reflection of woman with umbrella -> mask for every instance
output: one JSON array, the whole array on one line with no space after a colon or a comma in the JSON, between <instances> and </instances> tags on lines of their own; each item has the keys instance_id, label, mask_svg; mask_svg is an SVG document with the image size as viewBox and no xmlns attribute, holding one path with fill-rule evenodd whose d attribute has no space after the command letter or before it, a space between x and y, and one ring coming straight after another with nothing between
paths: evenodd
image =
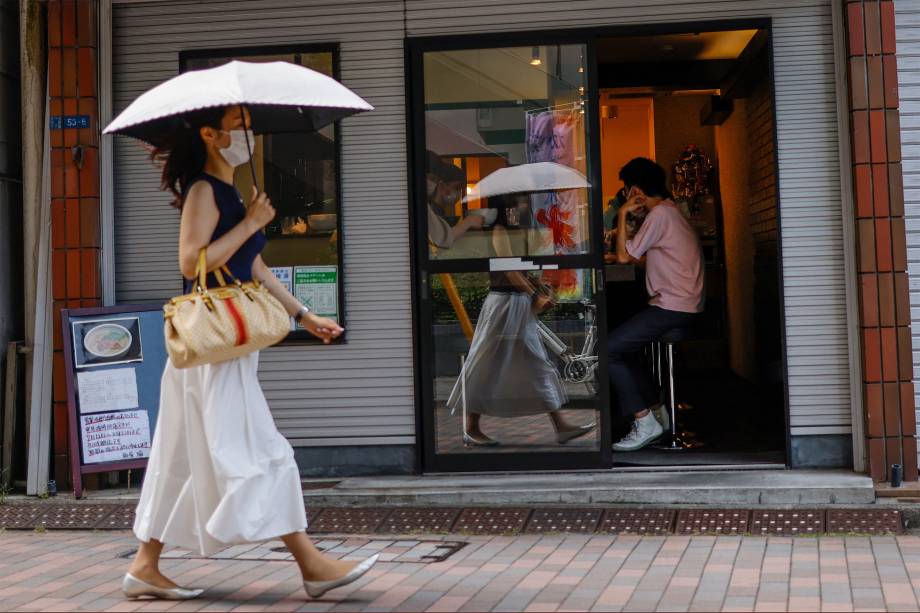
<instances>
[{"instance_id":1,"label":"reflection of woman with umbrella","mask_svg":"<svg viewBox=\"0 0 920 613\"><path fill-rule=\"evenodd\" d=\"M454 413L460 406L464 407L463 443L468 446L493 446L499 443L483 433L480 423L483 414L495 417L511 418L545 413L550 419L560 445L588 434L595 428L595 424L581 425L570 424L559 411L567 400L566 391L542 341L536 317L554 306L553 297L521 271L490 272L490 291L481 310L467 360L448 400L448 405ZM487 198L489 208L495 210L491 246L494 257L518 257L527 255L526 248L514 245L509 229L530 229L532 222L529 192L588 187L585 178L574 170L552 162L543 162L500 169L479 182L466 199Z\"/></svg>"},{"instance_id":2,"label":"reflection of woman with umbrella","mask_svg":"<svg viewBox=\"0 0 920 613\"><path fill-rule=\"evenodd\" d=\"M305 534L306 522L299 473L291 446L277 430L257 378L258 352L243 357L179 370L168 361L162 378L160 410L134 527L141 544L123 582L123 592L130 598L145 596L177 600L196 598L202 590L180 588L158 571L158 560L165 542L208 555L229 545L281 538L299 564L308 594L314 597L358 579L373 566L376 556L357 564L324 557ZM245 64L236 62L211 70L185 74L144 94L105 130L137 136L154 145L154 158L163 163L162 187L174 193L174 205L182 210L179 244L179 266L185 279L193 279L199 251L204 248L209 272L225 265L240 282L258 279L311 332L328 344L343 332L336 322L312 314L276 279L259 255L266 242L261 230L276 215L268 198L254 187L248 208L233 185L234 167L251 160L253 141L250 122L264 130L274 118L266 112L281 113L292 102L282 96L276 109L260 107L280 84L296 88L323 87L351 103L350 112L370 107L333 80L293 64ZM308 128L298 116L310 115L308 104L320 106L317 100L304 100L292 118L295 127ZM243 103L253 110L252 120ZM257 123L260 112L266 121Z\"/></svg>"}]
</instances>

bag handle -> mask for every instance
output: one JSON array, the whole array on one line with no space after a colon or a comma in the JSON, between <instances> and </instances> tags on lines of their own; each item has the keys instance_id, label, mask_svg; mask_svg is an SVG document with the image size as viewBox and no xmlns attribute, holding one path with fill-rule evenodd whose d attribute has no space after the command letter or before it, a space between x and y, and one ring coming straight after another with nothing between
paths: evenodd
<instances>
[{"instance_id":1,"label":"bag handle","mask_svg":"<svg viewBox=\"0 0 920 613\"><path fill-rule=\"evenodd\" d=\"M196 269L196 275L198 279L198 288L200 293L207 293L207 246L199 250L198 262ZM241 282L234 276L226 265L222 265L219 269L214 269L214 274L220 287L225 287L226 283L223 274L225 274L238 286L242 287Z\"/></svg>"}]
</instances>

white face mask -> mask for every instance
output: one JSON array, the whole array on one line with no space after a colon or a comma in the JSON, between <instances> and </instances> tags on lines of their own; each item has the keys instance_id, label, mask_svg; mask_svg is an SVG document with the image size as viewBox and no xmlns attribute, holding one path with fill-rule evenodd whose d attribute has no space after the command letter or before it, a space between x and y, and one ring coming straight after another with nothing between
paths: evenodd
<instances>
[{"instance_id":1,"label":"white face mask","mask_svg":"<svg viewBox=\"0 0 920 613\"><path fill-rule=\"evenodd\" d=\"M231 166L236 167L249 161L255 146L254 133L250 130L243 130L242 129L229 131L221 130L221 132L229 134L231 138L231 143L228 147L219 149L220 154ZM248 137L248 147L247 144L247 135Z\"/></svg>"}]
</instances>

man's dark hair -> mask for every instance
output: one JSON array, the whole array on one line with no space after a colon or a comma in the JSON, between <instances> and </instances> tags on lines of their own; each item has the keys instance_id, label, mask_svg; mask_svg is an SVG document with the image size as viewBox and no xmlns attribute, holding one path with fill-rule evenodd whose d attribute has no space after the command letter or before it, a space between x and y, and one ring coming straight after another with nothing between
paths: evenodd
<instances>
[{"instance_id":1,"label":"man's dark hair","mask_svg":"<svg viewBox=\"0 0 920 613\"><path fill-rule=\"evenodd\" d=\"M429 149L427 164L427 173L435 175L442 181L446 183L466 183L466 176L463 170L452 164L443 161L441 157Z\"/></svg>"},{"instance_id":2,"label":"man's dark hair","mask_svg":"<svg viewBox=\"0 0 920 613\"><path fill-rule=\"evenodd\" d=\"M638 187L649 197L671 198L671 195L667 187L666 171L659 165L648 158L637 157L630 161L619 170L619 177L628 188Z\"/></svg>"}]
</instances>

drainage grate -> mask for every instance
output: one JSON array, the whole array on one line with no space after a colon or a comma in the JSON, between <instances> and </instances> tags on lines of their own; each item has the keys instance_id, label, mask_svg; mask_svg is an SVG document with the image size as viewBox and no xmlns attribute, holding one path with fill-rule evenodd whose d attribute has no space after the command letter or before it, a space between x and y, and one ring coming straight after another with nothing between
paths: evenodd
<instances>
[{"instance_id":1,"label":"drainage grate","mask_svg":"<svg viewBox=\"0 0 920 613\"><path fill-rule=\"evenodd\" d=\"M746 510L720 509L715 510L697 509L683 510L678 513L677 520L676 534L745 534L748 530L750 512Z\"/></svg>"},{"instance_id":2,"label":"drainage grate","mask_svg":"<svg viewBox=\"0 0 920 613\"><path fill-rule=\"evenodd\" d=\"M531 513L531 509L519 508L467 508L462 511L455 524L454 531L459 533L478 534L516 534L522 531Z\"/></svg>"},{"instance_id":3,"label":"drainage grate","mask_svg":"<svg viewBox=\"0 0 920 613\"><path fill-rule=\"evenodd\" d=\"M527 525L525 532L530 533L594 533L602 514L601 509L535 509Z\"/></svg>"},{"instance_id":4,"label":"drainage grate","mask_svg":"<svg viewBox=\"0 0 920 613\"><path fill-rule=\"evenodd\" d=\"M600 508L502 508L488 507L454 508L352 508L326 507L306 509L310 534L420 534L459 533L464 534L575 533L658 535L671 534L726 534L785 535L833 533L878 534L901 533L904 529L899 510L885 509L790 510L694 509L677 511L672 509ZM129 530L134 522L135 504L104 504L56 501L43 503L16 503L0 505L0 529L27 530L38 528L66 530Z\"/></svg>"},{"instance_id":5,"label":"drainage grate","mask_svg":"<svg viewBox=\"0 0 920 613\"><path fill-rule=\"evenodd\" d=\"M135 506L115 506L113 511L94 527L97 529L104 530L128 530L132 528L135 520Z\"/></svg>"},{"instance_id":6,"label":"drainage grate","mask_svg":"<svg viewBox=\"0 0 920 613\"><path fill-rule=\"evenodd\" d=\"M35 521L35 527L42 526L48 529L76 530L93 528L115 510L114 505L93 505L83 504L61 505L49 505L47 512Z\"/></svg>"},{"instance_id":7,"label":"drainage grate","mask_svg":"<svg viewBox=\"0 0 920 613\"><path fill-rule=\"evenodd\" d=\"M601 533L650 535L669 534L674 523L675 511L668 510L611 509L606 511L598 529Z\"/></svg>"},{"instance_id":8,"label":"drainage grate","mask_svg":"<svg viewBox=\"0 0 920 613\"><path fill-rule=\"evenodd\" d=\"M767 510L761 511L757 510L752 513L750 533L757 535L778 535L791 536L803 534L818 534L824 532L824 512L817 510Z\"/></svg>"},{"instance_id":9,"label":"drainage grate","mask_svg":"<svg viewBox=\"0 0 920 613\"><path fill-rule=\"evenodd\" d=\"M460 512L459 508L398 508L393 511L381 527L380 532L389 534L426 533L444 533L449 532L452 525Z\"/></svg>"},{"instance_id":10,"label":"drainage grate","mask_svg":"<svg viewBox=\"0 0 920 613\"><path fill-rule=\"evenodd\" d=\"M443 562L468 544L464 541L448 540L347 539L325 539L316 543L317 548L332 556L345 560L362 560L378 553L382 562L426 564ZM255 544L232 546L219 551L209 556L202 556L195 552L177 548L166 549L162 554L162 558L172 560L269 561L293 562L293 557L280 541L271 541L260 544ZM120 558L131 559L136 553L136 548L119 554Z\"/></svg>"},{"instance_id":11,"label":"drainage grate","mask_svg":"<svg viewBox=\"0 0 920 613\"><path fill-rule=\"evenodd\" d=\"M903 531L903 527L900 512L896 510L827 510L827 532L836 533L883 534L899 533Z\"/></svg>"},{"instance_id":12,"label":"drainage grate","mask_svg":"<svg viewBox=\"0 0 920 613\"><path fill-rule=\"evenodd\" d=\"M323 510L322 508L306 507L306 514L308 526L312 526L313 523L316 522Z\"/></svg>"},{"instance_id":13,"label":"drainage grate","mask_svg":"<svg viewBox=\"0 0 920 613\"><path fill-rule=\"evenodd\" d=\"M34 527L36 522L41 516L47 512L49 506L37 505L0 505L0 528L11 529L30 529Z\"/></svg>"},{"instance_id":14,"label":"drainage grate","mask_svg":"<svg viewBox=\"0 0 920 613\"><path fill-rule=\"evenodd\" d=\"M311 533L357 534L375 533L389 513L390 509L380 508L325 508L307 530Z\"/></svg>"}]
</instances>

